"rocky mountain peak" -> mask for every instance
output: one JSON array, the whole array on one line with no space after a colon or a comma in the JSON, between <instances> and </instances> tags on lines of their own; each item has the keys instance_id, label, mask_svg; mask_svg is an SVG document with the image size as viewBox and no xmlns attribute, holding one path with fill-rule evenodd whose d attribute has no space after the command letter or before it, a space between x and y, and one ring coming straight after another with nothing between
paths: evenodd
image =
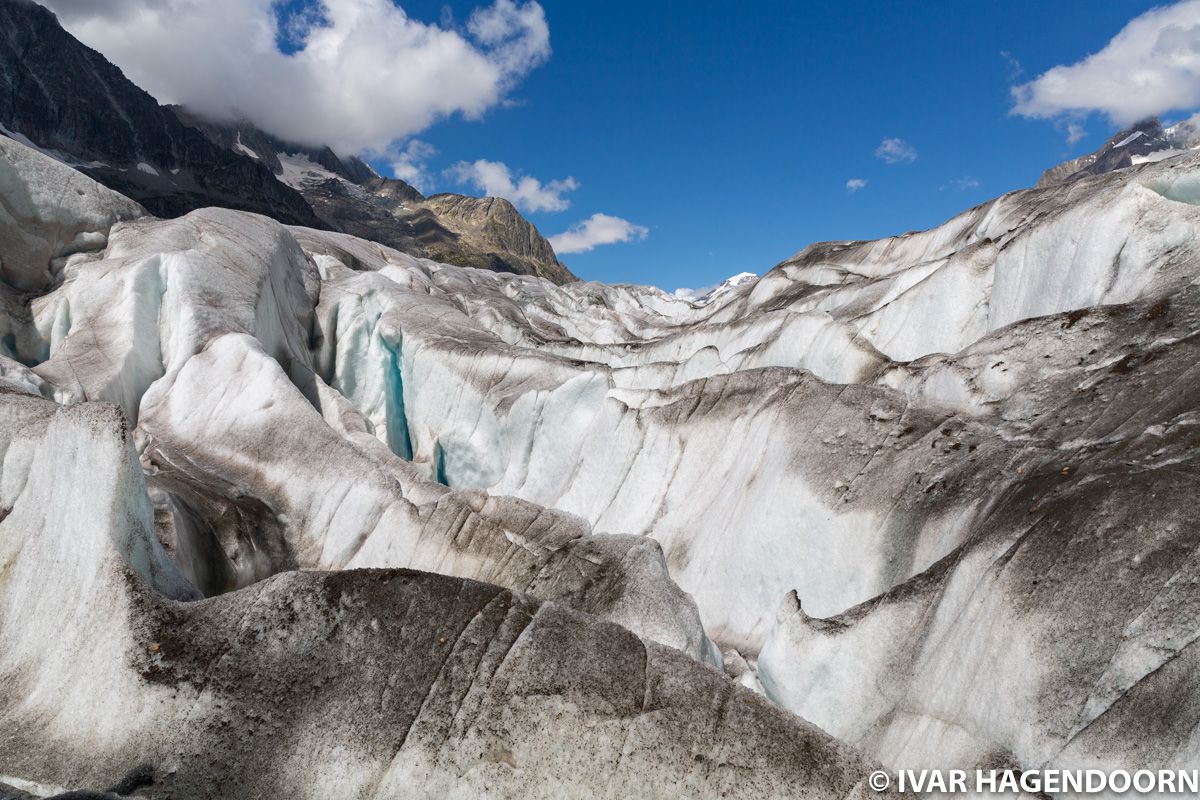
<instances>
[{"instance_id":1,"label":"rocky mountain peak","mask_svg":"<svg viewBox=\"0 0 1200 800\"><path fill-rule=\"evenodd\" d=\"M1194 117L1165 128L1159 119L1155 117L1143 120L1114 134L1096 151L1062 163L1045 171L1037 184L1038 189L1056 185L1090 175L1096 175L1140 164L1162 160L1200 147L1200 122Z\"/></svg>"},{"instance_id":2,"label":"rocky mountain peak","mask_svg":"<svg viewBox=\"0 0 1200 800\"><path fill-rule=\"evenodd\" d=\"M697 289L690 289L682 288L675 291L674 296L690 301L695 304L707 304L737 288L750 285L757 281L759 276L750 272L741 272L726 279L717 284Z\"/></svg>"},{"instance_id":3,"label":"rocky mountain peak","mask_svg":"<svg viewBox=\"0 0 1200 800\"><path fill-rule=\"evenodd\" d=\"M498 251L510 252L536 263L551 264L557 262L553 249L547 240L519 212L511 202L503 198L491 197L478 198L452 193L442 193L427 198L426 206L434 210L444 222L465 237L476 239L482 245Z\"/></svg>"},{"instance_id":4,"label":"rocky mountain peak","mask_svg":"<svg viewBox=\"0 0 1200 800\"><path fill-rule=\"evenodd\" d=\"M424 195L414 187L400 179L375 177L362 184L367 191L387 202L404 203L402 202L419 203L426 201Z\"/></svg>"}]
</instances>

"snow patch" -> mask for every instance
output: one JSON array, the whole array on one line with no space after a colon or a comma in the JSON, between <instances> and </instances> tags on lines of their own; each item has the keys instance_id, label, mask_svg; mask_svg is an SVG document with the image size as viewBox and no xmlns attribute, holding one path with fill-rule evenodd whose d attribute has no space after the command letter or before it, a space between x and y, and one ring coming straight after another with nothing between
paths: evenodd
<instances>
[{"instance_id":1,"label":"snow patch","mask_svg":"<svg viewBox=\"0 0 1200 800\"><path fill-rule=\"evenodd\" d=\"M710 303L733 289L754 283L760 277L754 273L741 272L717 284L697 289L680 288L675 290L674 296L698 305Z\"/></svg>"},{"instance_id":2,"label":"snow patch","mask_svg":"<svg viewBox=\"0 0 1200 800\"><path fill-rule=\"evenodd\" d=\"M1142 155L1137 155L1131 156L1131 161L1133 165L1149 163L1155 163L1161 161L1191 152L1191 149L1179 149L1169 148Z\"/></svg>"},{"instance_id":3,"label":"snow patch","mask_svg":"<svg viewBox=\"0 0 1200 800\"><path fill-rule=\"evenodd\" d=\"M237 131L236 138L234 145L234 150L257 161L260 160L259 155L252 149L243 144L240 131Z\"/></svg>"},{"instance_id":4,"label":"snow patch","mask_svg":"<svg viewBox=\"0 0 1200 800\"><path fill-rule=\"evenodd\" d=\"M1137 131L1128 136L1120 142L1114 145L1112 149L1123 147L1133 142L1139 138L1145 135L1143 131Z\"/></svg>"},{"instance_id":5,"label":"snow patch","mask_svg":"<svg viewBox=\"0 0 1200 800\"><path fill-rule=\"evenodd\" d=\"M298 190L308 188L332 180L341 184L347 193L366 200L371 196L361 187L324 168L305 155L301 154L277 153L282 169L279 179L286 184Z\"/></svg>"}]
</instances>

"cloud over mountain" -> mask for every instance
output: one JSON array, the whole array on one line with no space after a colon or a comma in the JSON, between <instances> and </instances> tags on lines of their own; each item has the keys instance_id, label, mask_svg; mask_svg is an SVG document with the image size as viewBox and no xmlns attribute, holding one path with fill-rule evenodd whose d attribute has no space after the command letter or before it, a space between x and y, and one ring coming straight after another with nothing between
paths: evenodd
<instances>
[{"instance_id":1,"label":"cloud over mountain","mask_svg":"<svg viewBox=\"0 0 1200 800\"><path fill-rule=\"evenodd\" d=\"M1013 88L1014 113L1030 117L1048 118L1064 115L1102 112L1115 124L1125 125L1153 115L1200 106L1200 0L1189 0L1167 7L1155 8L1130 21L1103 49L1073 64L1056 66L1029 82Z\"/></svg>"},{"instance_id":2,"label":"cloud over mountain","mask_svg":"<svg viewBox=\"0 0 1200 800\"><path fill-rule=\"evenodd\" d=\"M550 56L549 28L539 3L502 0L475 10L461 30L414 20L390 0L316 0L281 18L271 0L46 0L67 29L121 67L130 78L163 102L182 104L199 113L218 118L244 117L272 134L304 144L328 144L342 152L383 151L393 142L419 132L441 117L457 114L475 118L502 102L519 79Z\"/></svg>"}]
</instances>

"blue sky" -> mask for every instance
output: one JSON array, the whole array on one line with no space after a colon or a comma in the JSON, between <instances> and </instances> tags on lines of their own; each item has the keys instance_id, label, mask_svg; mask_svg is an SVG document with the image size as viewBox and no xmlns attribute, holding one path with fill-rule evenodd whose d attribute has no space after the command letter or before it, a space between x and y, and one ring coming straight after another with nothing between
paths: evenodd
<instances>
[{"instance_id":1,"label":"blue sky","mask_svg":"<svg viewBox=\"0 0 1200 800\"><path fill-rule=\"evenodd\" d=\"M1010 87L1057 65L1076 61L1104 46L1131 18L1155 5L1148 2L929 2L918 13L909 4L760 2L752 3L543 0L554 53L546 64L530 73L515 92L516 106L494 109L481 121L445 120L419 136L439 150L430 163L434 174L457 161L487 158L543 180L572 176L579 182L566 211L528 215L547 236L596 211L614 214L650 228L646 240L602 247L563 258L581 278L677 287L709 284L742 270L761 273L810 242L828 239L870 238L933 226L967 207L1035 182L1042 170L1067 157L1096 148L1114 129L1104 117L1086 120L1087 136L1070 147L1061 124L1011 115ZM915 162L890 165L873 155L884 137L902 138L918 152ZM413 17L438 20L444 4L412 0L404 6ZM456 18L465 20L473 3L452 3ZM859 192L845 189L852 177L868 181ZM462 189L443 177L431 188Z\"/></svg>"},{"instance_id":2,"label":"blue sky","mask_svg":"<svg viewBox=\"0 0 1200 800\"><path fill-rule=\"evenodd\" d=\"M281 8L277 0L42 0L55 9L69 30L113 60L162 102L179 102L208 115L240 114L282 138L376 153L373 164L419 182L424 191L509 192L544 234L553 237L596 215L594 227L630 241L567 254L567 239L555 239L565 262L582 278L696 288L742 271L761 273L813 241L877 237L931 226L1005 191L1031 186L1046 167L1095 148L1117 128L1149 112L1179 118L1200 106L1200 0L1157 7L1147 0L1007 0L1003 3L932 0L919 4L868 2L653 2L639 0L403 0L401 12L392 0L288 0ZM299 24L291 29L289 53L279 52L269 35L281 17ZM894 139L892 164L875 154L888 139ZM1013 87L1027 85L1015 115Z\"/></svg>"}]
</instances>

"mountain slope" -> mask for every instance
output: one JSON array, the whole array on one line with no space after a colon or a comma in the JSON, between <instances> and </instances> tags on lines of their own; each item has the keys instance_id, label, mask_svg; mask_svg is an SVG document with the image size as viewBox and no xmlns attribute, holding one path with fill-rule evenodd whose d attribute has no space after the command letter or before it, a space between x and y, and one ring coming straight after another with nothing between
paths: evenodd
<instances>
[{"instance_id":1,"label":"mountain slope","mask_svg":"<svg viewBox=\"0 0 1200 800\"><path fill-rule=\"evenodd\" d=\"M1096 151L1062 163L1045 171L1037 184L1038 188L1061 184L1067 181L1173 157L1200 147L1200 120L1194 117L1164 129L1158 118L1150 118L1116 133Z\"/></svg>"},{"instance_id":2,"label":"mountain slope","mask_svg":"<svg viewBox=\"0 0 1200 800\"><path fill-rule=\"evenodd\" d=\"M558 259L550 243L504 198L488 197L478 198L452 193L442 193L425 198L423 206L433 212L440 223L457 235L458 241L483 254L485 263L491 261L493 270L546 277L560 284L576 279ZM478 266L469 250L459 252L452 242L433 246L433 252L442 251L441 261L464 266Z\"/></svg>"},{"instance_id":3,"label":"mountain slope","mask_svg":"<svg viewBox=\"0 0 1200 800\"><path fill-rule=\"evenodd\" d=\"M325 227L300 195L276 179L269 169L256 161L215 146L197 130L182 125L173 113L131 82L105 58L64 31L52 12L27 0L0 0L0 126L66 159L93 178L139 202L158 216L175 216L200 207L216 205L264 214L284 222Z\"/></svg>"},{"instance_id":4,"label":"mountain slope","mask_svg":"<svg viewBox=\"0 0 1200 800\"><path fill-rule=\"evenodd\" d=\"M505 200L450 195L427 199L402 181L382 178L358 157L341 157L328 148L290 144L244 123L224 124L202 119L176 106L164 107L130 81L114 65L63 30L52 12L28 0L0 0L0 132L36 147L139 203L157 216L174 217L199 208L215 206L264 214L284 223L345 231L415 255L458 265L544 277L562 283L576 279L557 258L547 240Z\"/></svg>"},{"instance_id":5,"label":"mountain slope","mask_svg":"<svg viewBox=\"0 0 1200 800\"><path fill-rule=\"evenodd\" d=\"M560 284L576 279L558 259L547 239L506 200L501 198L477 198L456 194L440 194L427 198L404 181L381 177L359 158L342 158L327 147L315 148L284 142L245 122L225 125L199 119L182 109L174 109L183 121L196 127L217 144L251 156L270 168L280 179L301 193L320 217L334 229L377 242L409 254L451 264L547 278Z\"/></svg>"},{"instance_id":6,"label":"mountain slope","mask_svg":"<svg viewBox=\"0 0 1200 800\"><path fill-rule=\"evenodd\" d=\"M183 124L198 129L215 144L259 161L268 167L277 176L282 175L282 167L278 155L285 153L307 158L320 167L354 183L361 183L380 176L359 157L341 158L328 147L311 147L285 142L257 128L248 122L218 123L196 115L181 106L174 105L169 108Z\"/></svg>"}]
</instances>

